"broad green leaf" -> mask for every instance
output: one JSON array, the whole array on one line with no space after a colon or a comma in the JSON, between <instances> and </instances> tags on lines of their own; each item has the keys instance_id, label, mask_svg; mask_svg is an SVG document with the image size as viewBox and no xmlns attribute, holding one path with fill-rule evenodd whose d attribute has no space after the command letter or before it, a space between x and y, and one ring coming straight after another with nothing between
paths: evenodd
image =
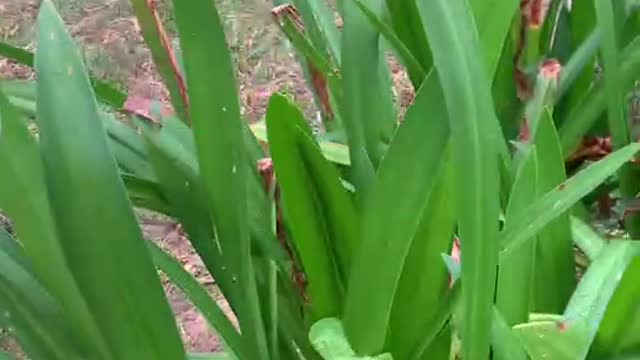
<instances>
[{"instance_id":1,"label":"broad green leaf","mask_svg":"<svg viewBox=\"0 0 640 360\"><path fill-rule=\"evenodd\" d=\"M581 280L564 313L568 323L577 322L584 324L584 347L574 348L576 358L585 358L597 333L610 301L631 261L634 257L639 255L637 244L627 241L617 241L611 243L604 248L602 252L591 264Z\"/></svg>"},{"instance_id":2,"label":"broad green leaf","mask_svg":"<svg viewBox=\"0 0 640 360\"><path fill-rule=\"evenodd\" d=\"M519 338L514 333L511 326L507 323L501 314L498 309L494 308L491 333L493 350L494 350L495 358L499 359L522 360L527 360L528 358L525 350Z\"/></svg>"},{"instance_id":3,"label":"broad green leaf","mask_svg":"<svg viewBox=\"0 0 640 360\"><path fill-rule=\"evenodd\" d=\"M515 326L514 331L520 338L529 355L532 360L543 360L547 359L562 360L568 360L583 359L579 355L579 349L583 348L588 345L585 338L587 332L585 324L581 321L571 321L568 319L564 319L557 321L537 321Z\"/></svg>"},{"instance_id":4,"label":"broad green leaf","mask_svg":"<svg viewBox=\"0 0 640 360\"><path fill-rule=\"evenodd\" d=\"M464 0L436 0L422 3L420 10L430 43L435 66L441 82L448 111L454 147L454 162L460 165L455 170L459 233L465 255L462 260L464 318L462 332L464 358L477 359L485 358L489 353L490 331L498 250L495 240L498 231L499 187L498 158L500 153L501 131L497 131L498 123L493 107L486 65L482 59L481 45L471 12Z\"/></svg>"},{"instance_id":5,"label":"broad green leaf","mask_svg":"<svg viewBox=\"0 0 640 360\"><path fill-rule=\"evenodd\" d=\"M425 207L422 211L422 217L414 235L403 266L393 304L389 326L389 336L390 350L396 358L408 358L409 354L416 358L416 348L423 348L422 360L428 358L435 350L450 347L450 338L436 338L438 331L443 329L443 323L436 320L442 312L446 312L445 319L449 317L453 299L447 286L452 282L456 282L459 275L451 274L446 265L439 261L442 254L450 252L455 224L454 177L454 166L450 156L451 151L446 152L442 169ZM433 334L430 344L428 334ZM460 263L453 262L458 268ZM427 123L421 119L421 123Z\"/></svg>"},{"instance_id":6,"label":"broad green leaf","mask_svg":"<svg viewBox=\"0 0 640 360\"><path fill-rule=\"evenodd\" d=\"M378 32L369 26L367 18L353 1L348 1L343 4L343 15L344 23L342 35L342 58L341 67L343 79L345 110L343 116L348 139L350 155L353 166L352 182L355 186L359 199L364 200L368 193L368 189L374 177L374 173L384 154L384 144L388 143L397 120L391 94L391 88L384 78L389 76L385 57L380 49L380 37ZM384 5L383 0L375 0L369 3L372 10L379 16Z\"/></svg>"},{"instance_id":7,"label":"broad green leaf","mask_svg":"<svg viewBox=\"0 0 640 360\"><path fill-rule=\"evenodd\" d=\"M230 276L237 279L236 308L242 333L252 351L249 355L256 360L268 358L267 343L258 298L250 252L250 236L248 228L246 192L248 155L244 146L244 141L234 69L218 12L213 2L205 0L187 2L174 0L173 4L183 57L190 105L189 111L194 132L201 176L210 213L216 230L218 246L228 259Z\"/></svg>"},{"instance_id":8,"label":"broad green leaf","mask_svg":"<svg viewBox=\"0 0 640 360\"><path fill-rule=\"evenodd\" d=\"M98 98L105 103L119 109L123 106L126 100L126 95L112 86L104 82L92 78L91 83L95 91ZM4 42L0 41L0 56L14 60L21 64L31 67L33 67L34 54L30 52L10 45Z\"/></svg>"},{"instance_id":9,"label":"broad green leaf","mask_svg":"<svg viewBox=\"0 0 640 360\"><path fill-rule=\"evenodd\" d=\"M592 349L593 355L599 356L640 352L640 287L637 280L640 275L640 248L633 242L627 246L625 257L634 256L626 270L620 278L612 277L618 285L609 302L599 327Z\"/></svg>"},{"instance_id":10,"label":"broad green leaf","mask_svg":"<svg viewBox=\"0 0 640 360\"><path fill-rule=\"evenodd\" d=\"M498 268L498 279L496 293L496 306L504 322L510 326L528 321L528 316L531 305L531 298L533 287L536 240L528 244L524 245L520 248L515 250L510 256L501 258ZM540 179L538 158L535 144L529 148L515 178L505 216L505 225L507 225L532 202L537 198ZM504 357L500 359L509 359Z\"/></svg>"},{"instance_id":11,"label":"broad green leaf","mask_svg":"<svg viewBox=\"0 0 640 360\"><path fill-rule=\"evenodd\" d=\"M493 79L495 73L497 69L505 40L513 18L517 13L519 1L515 0L468 0L470 10L471 10L481 43L481 47L485 66L489 79Z\"/></svg>"},{"instance_id":12,"label":"broad green leaf","mask_svg":"<svg viewBox=\"0 0 640 360\"><path fill-rule=\"evenodd\" d=\"M362 225L362 241L349 281L348 293L345 305L345 327L353 345L360 353L374 354L382 350L387 334L394 299L408 254L414 240L424 242L416 246L433 246L425 256L439 260L440 254L451 240L450 232L454 224L442 224L451 226L438 239L426 238L415 239L422 220L431 214L422 213L432 208L428 205L434 185L438 182L449 137L449 127L444 118L435 118L428 122L422 117L431 109L432 101L439 98L440 92L436 87L424 87L418 94L415 105L411 107L404 122L400 127L378 171L365 204ZM430 286L423 291L437 291L446 275L441 271L433 274L440 274L426 281ZM424 141L419 134L433 134L433 141ZM425 301L431 305L437 304L437 297ZM389 209L395 209L390 214Z\"/></svg>"},{"instance_id":13,"label":"broad green leaf","mask_svg":"<svg viewBox=\"0 0 640 360\"><path fill-rule=\"evenodd\" d=\"M12 330L12 334L17 337L26 353L34 359L54 359L58 360L69 359L81 359L83 355L76 346L71 330L61 310L56 302L41 284L34 278L32 273L20 265L25 259L17 260L0 249L0 308L2 309L3 323L7 323Z\"/></svg>"},{"instance_id":14,"label":"broad green leaf","mask_svg":"<svg viewBox=\"0 0 640 360\"><path fill-rule=\"evenodd\" d=\"M509 256L510 252L528 241L550 222L570 208L574 204L600 184L621 166L632 158L640 149L640 144L633 143L609 155L579 172L552 190L548 192L541 198L531 205L509 224L502 229L500 236L503 248L500 257Z\"/></svg>"},{"instance_id":15,"label":"broad green leaf","mask_svg":"<svg viewBox=\"0 0 640 360\"><path fill-rule=\"evenodd\" d=\"M31 266L25 256L23 247L10 233L0 226L0 251L4 252L8 256L15 262L23 268L28 270L32 272Z\"/></svg>"},{"instance_id":16,"label":"broad green leaf","mask_svg":"<svg viewBox=\"0 0 640 360\"><path fill-rule=\"evenodd\" d=\"M47 197L47 192L44 181L42 164L37 143L31 135L16 109L10 103L0 90L0 162L3 166L3 170L0 174L0 206L13 221L16 231L24 248L25 255L30 261L34 273L46 289L58 300L71 322L74 333L78 334L78 344L88 353L107 354L106 345L99 332L96 320L91 314L67 265L56 231Z\"/></svg>"},{"instance_id":17,"label":"broad green leaf","mask_svg":"<svg viewBox=\"0 0 640 360\"><path fill-rule=\"evenodd\" d=\"M340 165L350 165L351 163L349 156L349 148L345 145L338 143L327 141L319 141L319 145L324 156L330 161ZM258 140L266 142L268 140L266 127L264 122L258 122L250 125L250 129Z\"/></svg>"},{"instance_id":18,"label":"broad green leaf","mask_svg":"<svg viewBox=\"0 0 640 360\"><path fill-rule=\"evenodd\" d=\"M172 314L152 263L108 145L107 138L88 77L78 52L62 21L50 0L44 0L40 9L38 31L39 44L35 59L37 82L39 136L49 200L66 260L81 291L115 357L122 359L155 358L184 359L185 355ZM66 84L64 93L59 88L61 83ZM81 135L69 137L72 132Z\"/></svg>"},{"instance_id":19,"label":"broad green leaf","mask_svg":"<svg viewBox=\"0 0 640 360\"><path fill-rule=\"evenodd\" d=\"M593 261L603 250L606 245L606 241L598 234L597 234L593 228L582 219L571 216L571 226L574 243L586 254L589 259Z\"/></svg>"},{"instance_id":20,"label":"broad green leaf","mask_svg":"<svg viewBox=\"0 0 640 360\"><path fill-rule=\"evenodd\" d=\"M316 320L326 317L339 315L342 311L341 301L343 297L345 284L344 259L339 256L340 252L337 247L352 244L355 239L349 239L347 234L337 232L334 214L338 214L336 195L332 197L320 189L318 176L331 178L335 186L340 186L336 169L311 169L315 165L309 161L310 149L303 149L314 145L304 141L304 137L310 135L310 130L301 113L284 95L275 95L271 98L267 111L267 124L270 149L278 182L282 192L282 200L284 215L288 220L288 226L309 282L308 291L313 303L311 312ZM357 222L351 225L357 227Z\"/></svg>"},{"instance_id":21,"label":"broad green leaf","mask_svg":"<svg viewBox=\"0 0 640 360\"><path fill-rule=\"evenodd\" d=\"M534 276L534 284L532 310L537 312L552 313L560 313L565 307L576 284L576 280L572 238L570 228L569 211L559 214L539 232L535 247ZM539 167L538 195L545 194L560 185L566 178L565 167L559 141L550 112L544 109L533 132L533 140L536 145Z\"/></svg>"},{"instance_id":22,"label":"broad green leaf","mask_svg":"<svg viewBox=\"0 0 640 360\"><path fill-rule=\"evenodd\" d=\"M325 318L316 322L311 328L309 335L310 340L315 348L325 360L393 360L393 357L388 353L372 356L357 356L355 352L352 348L345 334L342 324L338 318Z\"/></svg>"},{"instance_id":23,"label":"broad green leaf","mask_svg":"<svg viewBox=\"0 0 640 360\"><path fill-rule=\"evenodd\" d=\"M181 120L189 123L188 103L185 102L186 98L184 92L186 90L183 75L177 61L176 55L168 38L169 34L164 32L162 21L158 15L157 3L152 1L144 0L130 0L131 5L146 44L149 48L155 65L164 82L168 89L171 96L172 104Z\"/></svg>"},{"instance_id":24,"label":"broad green leaf","mask_svg":"<svg viewBox=\"0 0 640 360\"><path fill-rule=\"evenodd\" d=\"M148 242L148 246L153 260L157 268L162 271L170 278L172 282L182 290L189 300L204 317L221 338L225 345L225 347L233 353L242 354L245 350L242 345L242 341L241 336L219 306L207 291L192 275L185 271L180 263L152 242ZM246 358L244 355L239 358ZM235 355L231 358L235 359Z\"/></svg>"}]
</instances>

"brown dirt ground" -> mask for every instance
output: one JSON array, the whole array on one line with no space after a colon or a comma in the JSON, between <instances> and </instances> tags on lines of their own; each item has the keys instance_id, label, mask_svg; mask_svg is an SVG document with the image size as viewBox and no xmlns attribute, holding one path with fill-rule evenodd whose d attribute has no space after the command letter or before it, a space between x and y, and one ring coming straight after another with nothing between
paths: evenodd
<instances>
[{"instance_id":1,"label":"brown dirt ground","mask_svg":"<svg viewBox=\"0 0 640 360\"><path fill-rule=\"evenodd\" d=\"M269 0L216 0L229 35L228 39L238 69L237 76L243 114L250 121L259 121L264 114L269 95L277 91L288 91L303 108L309 118L315 114L313 98L305 83L301 70L285 40L271 21ZM137 23L126 0L57 0L58 7L72 34L81 45L87 66L94 75L126 89L131 96L168 101L168 93L155 69L139 31ZM233 319L233 314L189 242L171 220L159 217L143 211L139 213L141 227L146 238L156 242L178 259L211 293ZM189 351L206 352L220 350L220 343L204 319L186 299L181 292L166 279L162 278L164 287L185 344ZM35 22L38 0L0 0L0 40L35 50ZM396 86L395 90L403 109L413 100L413 91L402 68L391 60L391 68ZM0 59L0 79L20 78L28 79L33 77L33 72L6 59ZM3 339L0 333L0 345L16 351L17 347L10 338ZM173 31L172 23L167 11L162 11L168 31Z\"/></svg>"}]
</instances>

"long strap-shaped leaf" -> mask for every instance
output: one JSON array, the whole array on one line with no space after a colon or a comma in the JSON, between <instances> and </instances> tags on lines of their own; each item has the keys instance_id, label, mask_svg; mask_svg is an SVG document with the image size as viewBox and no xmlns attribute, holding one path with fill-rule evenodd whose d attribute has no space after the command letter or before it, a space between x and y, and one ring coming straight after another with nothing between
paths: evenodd
<instances>
[{"instance_id":1,"label":"long strap-shaped leaf","mask_svg":"<svg viewBox=\"0 0 640 360\"><path fill-rule=\"evenodd\" d=\"M633 143L611 154L578 173L547 193L540 199L531 205L503 229L500 236L503 249L500 256L508 256L512 250L528 241L550 222L594 189L621 166L631 159L640 149L640 143Z\"/></svg>"},{"instance_id":2,"label":"long strap-shaped leaf","mask_svg":"<svg viewBox=\"0 0 640 360\"><path fill-rule=\"evenodd\" d=\"M92 78L92 84L97 96L106 103L117 108L121 108L126 100L126 95L112 86L104 82ZM26 66L33 67L34 54L28 51L15 47L3 42L0 42L0 56L6 57Z\"/></svg>"},{"instance_id":3,"label":"long strap-shaped leaf","mask_svg":"<svg viewBox=\"0 0 640 360\"><path fill-rule=\"evenodd\" d=\"M246 350L242 347L242 341L240 335L219 306L202 285L198 283L196 279L184 269L180 263L155 244L149 241L148 245L154 262L158 269L162 270L172 281L176 285L186 294L189 299L207 320L211 327L218 333L228 350L230 350L234 353L242 353Z\"/></svg>"},{"instance_id":4,"label":"long strap-shaped leaf","mask_svg":"<svg viewBox=\"0 0 640 360\"><path fill-rule=\"evenodd\" d=\"M147 45L151 51L152 58L171 95L172 103L181 120L189 123L187 107L188 103L185 92L186 91L183 76L174 51L168 37L163 28L161 20L158 15L157 2L153 0L130 0L131 4L141 29L144 38Z\"/></svg>"},{"instance_id":5,"label":"long strap-shaped leaf","mask_svg":"<svg viewBox=\"0 0 640 360\"><path fill-rule=\"evenodd\" d=\"M357 190L359 199L364 200L376 169L384 153L384 143L390 138L396 122L395 109L392 102L390 85L384 78L389 76L385 57L380 49L379 33L369 26L367 18L353 1L348 1L344 4L344 23L342 39L342 72L345 110L343 117L349 143L350 156L353 166L353 182ZM384 5L382 0L373 0L370 8L379 13Z\"/></svg>"},{"instance_id":6,"label":"long strap-shaped leaf","mask_svg":"<svg viewBox=\"0 0 640 360\"><path fill-rule=\"evenodd\" d=\"M492 106L491 93L477 32L469 9L465 0L436 0L422 2L421 12L432 49L435 66L440 77L449 115L453 138L455 160L459 166L456 170L459 230L464 254L462 259L463 299L465 312L462 331L463 343L463 357L470 359L486 359L489 353L490 332L497 259L497 245L495 241L498 229L499 188L498 181L498 136L496 132L497 120Z\"/></svg>"},{"instance_id":7,"label":"long strap-shaped leaf","mask_svg":"<svg viewBox=\"0 0 640 360\"><path fill-rule=\"evenodd\" d=\"M446 147L449 140L449 127L443 115L427 120L423 118L428 112L439 108L433 106L442 96L439 88L426 85L419 91L415 105L411 107L382 163L366 204L362 226L363 232L362 241L350 279L345 308L345 328L355 349L363 354L375 354L382 351L387 334L394 298L413 239L435 246L428 252L438 260L439 254L452 238L443 233L440 239L415 238L426 211L433 188L440 176ZM430 293L437 297L442 278L435 276L428 279ZM438 298L426 299L423 305L433 311L438 302ZM431 134L433 141L424 141L423 134ZM398 306L407 305L407 300L403 299ZM436 74L432 72L431 77L437 82ZM440 272L440 277L447 276Z\"/></svg>"},{"instance_id":8,"label":"long strap-shaped leaf","mask_svg":"<svg viewBox=\"0 0 640 360\"><path fill-rule=\"evenodd\" d=\"M43 285L61 304L72 324L72 329L77 334L77 340L83 350L104 356L108 354L107 348L98 328L96 320L92 315L68 267L56 231L47 197L41 159L36 141L29 133L17 110L10 104L4 94L0 91L0 161L3 165L3 170L0 174L0 205L12 219L17 233L23 245L25 255L30 261L33 271Z\"/></svg>"},{"instance_id":9,"label":"long strap-shaped leaf","mask_svg":"<svg viewBox=\"0 0 640 360\"><path fill-rule=\"evenodd\" d=\"M74 43L50 0L44 0L39 14L38 37L40 41L35 59L38 100L37 108L41 150L49 199L67 262L116 359L158 358L169 359L184 359L185 355L172 314L137 223L109 147L89 78ZM65 84L64 91L60 91L60 84Z\"/></svg>"},{"instance_id":10,"label":"long strap-shaped leaf","mask_svg":"<svg viewBox=\"0 0 640 360\"><path fill-rule=\"evenodd\" d=\"M237 311L242 334L251 350L252 359L260 360L268 357L267 342L258 298L250 252L250 236L248 228L246 192L248 157L245 146L234 69L220 18L214 3L208 0L186 1L173 0L173 4L183 55L190 107L189 111L193 126L200 170L208 204L214 224L220 249L228 258L231 277L237 279Z\"/></svg>"},{"instance_id":11,"label":"long strap-shaped leaf","mask_svg":"<svg viewBox=\"0 0 640 360\"><path fill-rule=\"evenodd\" d=\"M337 170L322 158L317 147L304 138L311 133L300 111L282 95L274 95L270 101L267 113L268 135L277 178L282 191L282 200L285 216L309 283L308 288L309 296L312 302L311 315L316 320L324 317L341 315L344 289L353 251L356 247L358 223L352 201L340 184Z\"/></svg>"}]
</instances>

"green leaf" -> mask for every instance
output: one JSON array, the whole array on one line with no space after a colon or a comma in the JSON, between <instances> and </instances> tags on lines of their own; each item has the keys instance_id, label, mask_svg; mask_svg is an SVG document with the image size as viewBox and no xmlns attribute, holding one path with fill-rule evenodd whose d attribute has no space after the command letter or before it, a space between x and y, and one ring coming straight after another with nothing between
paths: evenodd
<instances>
[{"instance_id":1,"label":"green leaf","mask_svg":"<svg viewBox=\"0 0 640 360\"><path fill-rule=\"evenodd\" d=\"M640 287L637 280L640 275L640 249L637 244L625 242L626 246L623 262L629 262L628 256L634 256L622 276L618 271L617 277L611 276L609 280L614 279L618 286L610 299L599 327L591 352L596 356L622 354L640 351ZM624 264L615 264L616 268ZM624 248L624 245L617 245Z\"/></svg>"},{"instance_id":2,"label":"green leaf","mask_svg":"<svg viewBox=\"0 0 640 360\"><path fill-rule=\"evenodd\" d=\"M481 45L471 12L464 0L436 0L421 3L420 11L430 42L436 69L441 80L454 142L454 160L459 166L456 170L456 188L459 231L465 255L462 262L464 317L462 332L463 342L463 358L482 359L489 355L490 331L498 250L495 241L498 230L499 190L498 156L501 151L498 147L502 136L493 107L486 65L482 59Z\"/></svg>"},{"instance_id":3,"label":"green leaf","mask_svg":"<svg viewBox=\"0 0 640 360\"><path fill-rule=\"evenodd\" d=\"M355 352L351 347L346 336L341 322L336 318L326 318L316 322L311 328L309 335L310 340L314 347L325 360L393 360L392 354L387 353L374 356L357 356Z\"/></svg>"},{"instance_id":4,"label":"green leaf","mask_svg":"<svg viewBox=\"0 0 640 360\"><path fill-rule=\"evenodd\" d=\"M415 57L417 64L422 72L415 72L416 66L407 61L405 64L413 66L408 66L409 74L415 87L421 85L425 75L431 68L433 63L423 24L415 1L399 0L386 0L386 4L389 10L391 22L394 31L403 46ZM358 0L357 2L361 8L364 8L364 3ZM402 59L407 60L406 56L402 56ZM366 16L371 19L371 15ZM386 33L381 31L383 35Z\"/></svg>"},{"instance_id":5,"label":"green leaf","mask_svg":"<svg viewBox=\"0 0 640 360\"><path fill-rule=\"evenodd\" d=\"M349 148L345 145L339 143L328 141L319 141L319 145L324 156L330 161L340 165L350 165L351 163L349 156ZM258 140L266 142L268 140L267 135L267 130L264 122L258 122L250 125L250 129Z\"/></svg>"},{"instance_id":6,"label":"green leaf","mask_svg":"<svg viewBox=\"0 0 640 360\"><path fill-rule=\"evenodd\" d=\"M91 83L99 99L104 102L116 108L121 108L124 104L126 100L126 95L112 86L106 83L93 78L92 77ZM21 64L31 67L34 66L33 61L34 57L33 53L10 45L0 41L0 56L2 56L16 61Z\"/></svg>"},{"instance_id":7,"label":"green leaf","mask_svg":"<svg viewBox=\"0 0 640 360\"><path fill-rule=\"evenodd\" d=\"M564 309L576 284L573 244L570 229L569 211L559 214L539 232L535 248L533 304L531 309L536 312L553 313L559 313ZM539 174L538 191L540 195L544 194L560 185L566 178L565 166L558 138L550 112L544 109L533 134L539 161Z\"/></svg>"},{"instance_id":8,"label":"green leaf","mask_svg":"<svg viewBox=\"0 0 640 360\"><path fill-rule=\"evenodd\" d=\"M448 290L449 278L457 284L459 273L459 263L454 262L458 267L458 275L450 274L449 269L440 262L440 257L451 250L456 211L454 199L454 165L449 152L445 156L443 167L422 214L419 226L416 230L405 260L395 296L389 326L389 337L390 349L396 358L409 358L409 354L416 358L416 348L423 348L422 359L428 358L437 349L450 348L450 337L436 337L449 317L453 303L457 298L457 294L451 294L452 290ZM430 340L428 334L433 334ZM428 123L421 119L421 123Z\"/></svg>"},{"instance_id":9,"label":"green leaf","mask_svg":"<svg viewBox=\"0 0 640 360\"><path fill-rule=\"evenodd\" d=\"M3 322L8 324L12 329L13 335L18 338L23 348L32 358L49 359L81 359L81 354L77 348L66 321L61 310L56 302L40 283L34 278L32 273L22 266L26 259L16 259L0 249L0 306L3 310Z\"/></svg>"},{"instance_id":10,"label":"green leaf","mask_svg":"<svg viewBox=\"0 0 640 360\"><path fill-rule=\"evenodd\" d=\"M144 0L131 0L131 5L139 25L146 44L149 48L155 65L169 91L173 106L182 121L189 122L189 115L183 92L185 84L183 79L183 75L177 61L177 57L173 50L168 38L168 34L164 33L162 22L157 12L157 3Z\"/></svg>"},{"instance_id":11,"label":"green leaf","mask_svg":"<svg viewBox=\"0 0 640 360\"><path fill-rule=\"evenodd\" d=\"M187 2L174 0L173 4L183 57L190 104L190 114L193 126L201 176L210 213L216 230L218 246L228 259L229 270L232 278L236 278L238 291L232 297L237 301L236 308L242 333L253 351L249 354L254 360L266 359L268 355L266 336L259 304L250 252L250 236L247 224L247 209L246 192L248 157L244 143L244 136L233 66L219 15L213 2L205 0Z\"/></svg>"},{"instance_id":12,"label":"green leaf","mask_svg":"<svg viewBox=\"0 0 640 360\"><path fill-rule=\"evenodd\" d=\"M172 314L152 263L108 145L106 135L88 77L77 50L62 21L50 0L45 0L42 4L38 20L38 37L40 41L35 59L38 99L37 107L41 149L49 200L66 260L115 357L122 359L153 358L184 359L185 355ZM59 88L61 83L66 84L64 93ZM72 132L81 135L69 137ZM89 233L92 241L86 241Z\"/></svg>"},{"instance_id":13,"label":"green leaf","mask_svg":"<svg viewBox=\"0 0 640 360\"><path fill-rule=\"evenodd\" d=\"M204 317L220 337L226 348L234 354L242 354L245 350L242 345L242 340L240 335L219 306L207 291L193 276L183 269L182 265L170 255L165 252L154 243L149 241L148 246L155 265L169 277L173 283L181 289L189 300ZM246 358L244 355L239 358Z\"/></svg>"},{"instance_id":14,"label":"green leaf","mask_svg":"<svg viewBox=\"0 0 640 360\"><path fill-rule=\"evenodd\" d=\"M499 264L496 300L496 307L506 325L510 326L527 321L531 303L534 275L534 268L535 240L527 244L516 250L508 257L503 257ZM540 178L539 165L536 146L532 145L523 159L514 182L505 215L505 222L506 226L532 202L537 198ZM502 356L501 359L509 359Z\"/></svg>"},{"instance_id":15,"label":"green leaf","mask_svg":"<svg viewBox=\"0 0 640 360\"><path fill-rule=\"evenodd\" d=\"M606 92L604 88L601 84L596 84L585 94L580 103L576 105L567 111L567 118L563 122L559 132L563 150L565 157L570 155L579 144L583 136L590 130L606 108ZM640 73L640 37L636 37L633 41L626 46L620 55L619 60L619 79L621 79L623 92L630 90L634 85L634 80Z\"/></svg>"},{"instance_id":16,"label":"green leaf","mask_svg":"<svg viewBox=\"0 0 640 360\"><path fill-rule=\"evenodd\" d=\"M0 206L13 221L18 235L24 248L25 254L30 261L34 273L46 289L57 299L71 321L73 332L77 334L77 341L86 353L107 354L106 345L99 332L96 320L91 314L67 265L56 231L47 197L38 145L27 129L26 123L22 121L18 112L0 90L0 162L4 166L0 176Z\"/></svg>"},{"instance_id":17,"label":"green leaf","mask_svg":"<svg viewBox=\"0 0 640 360\"><path fill-rule=\"evenodd\" d=\"M174 214L170 203L163 191L160 184L143 179L131 174L121 173L121 177L130 199L133 205L139 207L155 211L170 216Z\"/></svg>"},{"instance_id":18,"label":"green leaf","mask_svg":"<svg viewBox=\"0 0 640 360\"><path fill-rule=\"evenodd\" d=\"M481 43L484 63L489 79L493 79L495 73L497 69L505 40L512 22L513 17L517 14L518 6L520 2L516 0L469 0L469 7L471 10Z\"/></svg>"},{"instance_id":19,"label":"green leaf","mask_svg":"<svg viewBox=\"0 0 640 360\"><path fill-rule=\"evenodd\" d=\"M353 170L352 182L355 186L360 201L365 199L375 171L381 160L385 149L384 144L388 143L396 123L396 116L390 89L384 78L389 76L387 67L386 58L380 50L379 33L369 26L367 18L360 10L355 2L348 1L344 4L344 25L342 35L342 71L344 91L345 109L344 118ZM376 15L382 12L383 0L375 0L369 4Z\"/></svg>"},{"instance_id":20,"label":"green leaf","mask_svg":"<svg viewBox=\"0 0 640 360\"><path fill-rule=\"evenodd\" d=\"M381 351L387 335L394 297L402 274L404 264L423 218L430 215L422 213L429 209L429 199L441 173L444 155L449 138L449 127L446 121L440 117L426 122L423 116L431 109L432 101L438 99L439 89L428 86L418 93L415 105L410 108L405 121L401 126L378 171L377 177L371 187L362 219L363 239L349 281L348 294L345 305L345 329L358 353L373 354ZM426 255L437 260L451 240L450 232L453 228L453 224L445 222L444 226L450 226L440 238L420 238L425 243L415 246L433 246ZM430 285L427 291L436 291L446 277L444 271L434 273L439 275L424 281ZM417 134L433 134L433 141L425 141ZM424 299L432 305L437 304L438 298ZM421 154L419 161L414 154ZM395 209L390 214L389 209Z\"/></svg>"},{"instance_id":21,"label":"green leaf","mask_svg":"<svg viewBox=\"0 0 640 360\"><path fill-rule=\"evenodd\" d=\"M621 166L632 158L640 149L640 144L633 143L607 156L601 160L582 170L546 194L536 202L532 204L515 219L504 227L500 235L503 246L500 257L508 256L511 251L524 244L534 236L550 222L569 208L605 180Z\"/></svg>"},{"instance_id":22,"label":"green leaf","mask_svg":"<svg viewBox=\"0 0 640 360\"><path fill-rule=\"evenodd\" d=\"M334 231L338 229L335 216L339 213L338 204L353 206L344 191L340 196L336 189L340 187L337 170L329 168L321 169L312 169L319 164L310 162L313 145L303 140L311 132L300 111L285 96L276 94L271 98L267 110L267 123L270 148L279 185L283 194L282 201L285 216L309 284L308 291L313 303L311 311L314 319L339 315L342 310L341 304L346 280L345 257L340 257L340 252L337 246L348 246L343 251L350 252L356 238L350 238L351 234ZM336 192L331 196L321 190L319 176L325 177L331 181ZM354 210L347 210L348 217L343 220L352 222L351 226L357 226Z\"/></svg>"},{"instance_id":23,"label":"green leaf","mask_svg":"<svg viewBox=\"0 0 640 360\"><path fill-rule=\"evenodd\" d=\"M537 321L515 326L514 331L520 338L532 360L542 360L546 359L563 360L568 360L581 359L577 351L587 345L585 341L585 336L587 331L585 324L580 321L570 323L566 323L563 319L555 321Z\"/></svg>"},{"instance_id":24,"label":"green leaf","mask_svg":"<svg viewBox=\"0 0 640 360\"><path fill-rule=\"evenodd\" d=\"M603 250L606 245L606 241L590 227L591 226L581 219L572 216L571 221L571 226L574 243L586 254L589 259L593 261Z\"/></svg>"},{"instance_id":25,"label":"green leaf","mask_svg":"<svg viewBox=\"0 0 640 360\"><path fill-rule=\"evenodd\" d=\"M598 23L598 27L603 34L603 40L601 46L602 60L604 67L604 88L606 95L607 115L611 136L612 148L617 149L627 144L631 141L630 121L625 113L625 89L621 78L622 74L618 66L618 47L619 31L617 31L614 6L610 0L595 0L595 6ZM621 194L624 199L633 199L640 190L638 182L640 176L637 169L633 169L631 163L621 167L618 176ZM625 219L625 228L632 238L640 236L640 217L632 215Z\"/></svg>"},{"instance_id":26,"label":"green leaf","mask_svg":"<svg viewBox=\"0 0 640 360\"><path fill-rule=\"evenodd\" d=\"M492 320L492 344L496 359L527 360L528 358L526 352L519 338L514 333L511 326L507 323L498 310L495 307Z\"/></svg>"},{"instance_id":27,"label":"green leaf","mask_svg":"<svg viewBox=\"0 0 640 360\"><path fill-rule=\"evenodd\" d=\"M564 315L569 326L575 321L585 325L583 347L576 347L572 350L577 354L574 358L585 358L591 344L597 333L610 301L631 261L634 257L639 255L637 244L627 241L617 241L611 243L604 248L602 252L591 264L581 280L566 309Z\"/></svg>"},{"instance_id":28,"label":"green leaf","mask_svg":"<svg viewBox=\"0 0 640 360\"><path fill-rule=\"evenodd\" d=\"M355 2L358 7L367 18L371 24L393 47L398 55L400 60L405 66L414 86L419 87L425 78L427 69L424 66L431 66L431 55L427 46L420 46L426 49L427 54L423 54L428 59L422 63L413 55L419 56L420 55L411 51L389 25L388 25L381 19L377 15L372 9L361 0L350 0ZM415 16L417 13L404 14L403 9L397 9L402 13L397 17L406 16L413 20L420 22L419 17ZM393 7L402 3L406 7L411 7L407 1L390 1L387 3ZM424 35L421 23L418 28L419 34ZM398 26L402 27L405 23L403 18L402 22L398 21ZM413 40L413 36L407 32L408 40ZM426 44L426 37L423 42Z\"/></svg>"}]
</instances>

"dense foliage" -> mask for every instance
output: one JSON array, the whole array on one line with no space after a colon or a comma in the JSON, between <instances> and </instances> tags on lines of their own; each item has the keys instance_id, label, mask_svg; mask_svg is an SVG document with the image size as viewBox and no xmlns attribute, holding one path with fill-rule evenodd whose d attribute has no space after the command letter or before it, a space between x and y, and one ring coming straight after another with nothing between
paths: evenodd
<instances>
[{"instance_id":1,"label":"dense foliage","mask_svg":"<svg viewBox=\"0 0 640 360\"><path fill-rule=\"evenodd\" d=\"M174 50L155 14L153 2L131 0L148 46L172 96L175 116L152 107L142 111L125 104L126 95L91 77L51 0L43 0L38 19L38 47L35 55L0 42L0 54L35 68L36 82L0 81L0 207L14 223L14 235L0 229L0 326L9 329L32 360L102 359L400 359L611 359L640 357L640 245L629 239L604 240L590 226L589 210L595 193L613 193L629 205L640 191L634 123L629 121L626 96L640 72L640 16L633 0L566 1L562 0L341 0L334 9L321 0L276 1L272 15L297 51L322 114L324 132L313 131L297 106L284 94L273 94L264 121L250 125L241 118L232 60L214 2L208 0L172 1L181 48ZM134 206L175 217L230 304L238 323L236 327L207 292L175 259L142 236L134 215ZM224 354L186 354L155 269L160 270L185 292L224 342ZM393 93L388 64L389 53L405 67L417 94L401 119ZM627 208L623 224L632 239L640 235L640 219ZM590 262L578 282L574 258L574 243ZM128 116L129 125L115 115Z\"/></svg>"}]
</instances>

